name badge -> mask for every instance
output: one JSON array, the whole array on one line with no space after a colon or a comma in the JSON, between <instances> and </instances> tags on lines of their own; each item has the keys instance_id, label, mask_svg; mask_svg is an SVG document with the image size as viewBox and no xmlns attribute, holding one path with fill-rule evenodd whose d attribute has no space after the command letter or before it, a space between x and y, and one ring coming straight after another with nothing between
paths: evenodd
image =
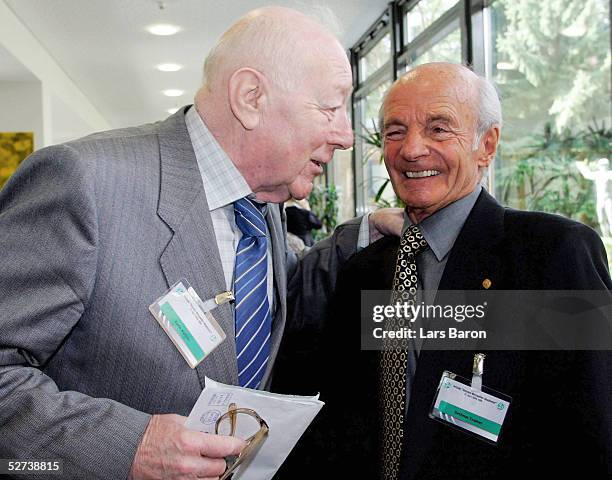
<instances>
[{"instance_id":1,"label":"name badge","mask_svg":"<svg viewBox=\"0 0 612 480\"><path fill-rule=\"evenodd\" d=\"M225 340L226 336L213 315L212 310L222 304L234 299L232 292L222 292L214 298L206 301L202 300L186 280L181 279L164 294L149 306L149 310L177 348L190 367L194 368L201 362Z\"/></svg>"},{"instance_id":2,"label":"name badge","mask_svg":"<svg viewBox=\"0 0 612 480\"><path fill-rule=\"evenodd\" d=\"M480 358L480 372L475 371L472 381L448 371L444 371L441 377L429 417L481 439L491 444L497 445L512 398L482 385L482 365L484 358L484 354L477 354ZM474 363L476 366L477 358Z\"/></svg>"}]
</instances>

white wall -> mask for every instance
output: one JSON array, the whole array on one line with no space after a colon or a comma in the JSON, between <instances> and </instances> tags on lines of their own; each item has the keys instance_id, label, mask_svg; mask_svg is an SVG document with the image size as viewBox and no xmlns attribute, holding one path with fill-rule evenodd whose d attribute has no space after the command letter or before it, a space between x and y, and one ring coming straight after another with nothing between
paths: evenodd
<instances>
[{"instance_id":1,"label":"white wall","mask_svg":"<svg viewBox=\"0 0 612 480\"><path fill-rule=\"evenodd\" d=\"M7 59L9 55L35 77L44 83L35 83L37 88L25 85L21 88L0 82L0 97L3 101L0 114L0 121L6 121L16 125L27 119L26 114L34 115L28 120L33 127L25 131L35 131L35 149L69 138L75 138L94 131L110 129L109 124L93 105L49 54L44 47L4 2L0 0L0 47L7 53L1 57ZM54 121L59 121L59 128L53 128ZM8 131L2 126L0 122L0 131ZM74 128L69 128L71 120ZM32 95L19 95L24 92Z\"/></svg>"},{"instance_id":2,"label":"white wall","mask_svg":"<svg viewBox=\"0 0 612 480\"><path fill-rule=\"evenodd\" d=\"M5 132L34 132L34 148L38 149L50 143L49 133L45 134L44 123L45 112L44 109L43 90L40 82L33 82L29 83L19 82L0 82L0 131Z\"/></svg>"}]
</instances>

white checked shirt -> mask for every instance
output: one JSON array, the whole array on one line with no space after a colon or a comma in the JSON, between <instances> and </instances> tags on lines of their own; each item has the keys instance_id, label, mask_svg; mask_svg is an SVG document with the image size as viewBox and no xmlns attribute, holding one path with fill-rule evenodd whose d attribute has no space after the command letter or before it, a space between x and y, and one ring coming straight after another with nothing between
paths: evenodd
<instances>
[{"instance_id":1,"label":"white checked shirt","mask_svg":"<svg viewBox=\"0 0 612 480\"><path fill-rule=\"evenodd\" d=\"M236 225L233 202L249 195L253 198L253 193L243 177L212 135L193 105L185 115L185 121L195 154L202 179L212 221L225 278L227 290L233 290L233 280L237 245L243 234ZM268 240L267 245L268 254L267 293L272 313L274 310L272 248L268 231L266 231ZM267 211L264 207L264 216Z\"/></svg>"}]
</instances>

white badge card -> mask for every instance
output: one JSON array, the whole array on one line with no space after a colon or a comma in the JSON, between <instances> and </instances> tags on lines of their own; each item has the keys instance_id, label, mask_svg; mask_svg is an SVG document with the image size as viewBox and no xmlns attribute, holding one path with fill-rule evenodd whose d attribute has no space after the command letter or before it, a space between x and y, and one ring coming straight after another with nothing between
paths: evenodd
<instances>
[{"instance_id":1,"label":"white badge card","mask_svg":"<svg viewBox=\"0 0 612 480\"><path fill-rule=\"evenodd\" d=\"M505 418L511 402L511 397L483 386L482 389L472 387L470 380L445 370L442 375L429 416L434 419L452 427L462 430L487 442L496 445L501 434Z\"/></svg>"},{"instance_id":2,"label":"white badge card","mask_svg":"<svg viewBox=\"0 0 612 480\"><path fill-rule=\"evenodd\" d=\"M171 287L166 293L149 306L150 311L177 348L191 368L195 368L202 361L220 344L225 340L226 336L210 311L223 302L213 299L203 302L195 291L186 280L182 279Z\"/></svg>"}]
</instances>

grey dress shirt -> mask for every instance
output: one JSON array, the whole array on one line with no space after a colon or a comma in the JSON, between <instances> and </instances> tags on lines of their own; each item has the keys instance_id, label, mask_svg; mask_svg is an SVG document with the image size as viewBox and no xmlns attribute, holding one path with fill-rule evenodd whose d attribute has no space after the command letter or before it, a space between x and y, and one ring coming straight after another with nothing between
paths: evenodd
<instances>
[{"instance_id":1,"label":"grey dress shirt","mask_svg":"<svg viewBox=\"0 0 612 480\"><path fill-rule=\"evenodd\" d=\"M481 185L477 185L473 192L441 209L423 220L419 225L422 233L429 246L427 250L416 256L418 275L417 301L433 302L451 250L482 189ZM412 382L414 376L421 342L415 340L414 350L410 351L408 357L406 388L406 411L409 405ZM405 219L402 234L413 224L405 212Z\"/></svg>"},{"instance_id":2,"label":"grey dress shirt","mask_svg":"<svg viewBox=\"0 0 612 480\"><path fill-rule=\"evenodd\" d=\"M482 189L481 185L477 185L473 192L436 212L423 220L419 225L423 235L429 246L427 250L417 256L416 260L419 277L418 287L420 291L425 292L424 301L429 302L433 301L451 250ZM405 212L402 234L413 224Z\"/></svg>"}]
</instances>

